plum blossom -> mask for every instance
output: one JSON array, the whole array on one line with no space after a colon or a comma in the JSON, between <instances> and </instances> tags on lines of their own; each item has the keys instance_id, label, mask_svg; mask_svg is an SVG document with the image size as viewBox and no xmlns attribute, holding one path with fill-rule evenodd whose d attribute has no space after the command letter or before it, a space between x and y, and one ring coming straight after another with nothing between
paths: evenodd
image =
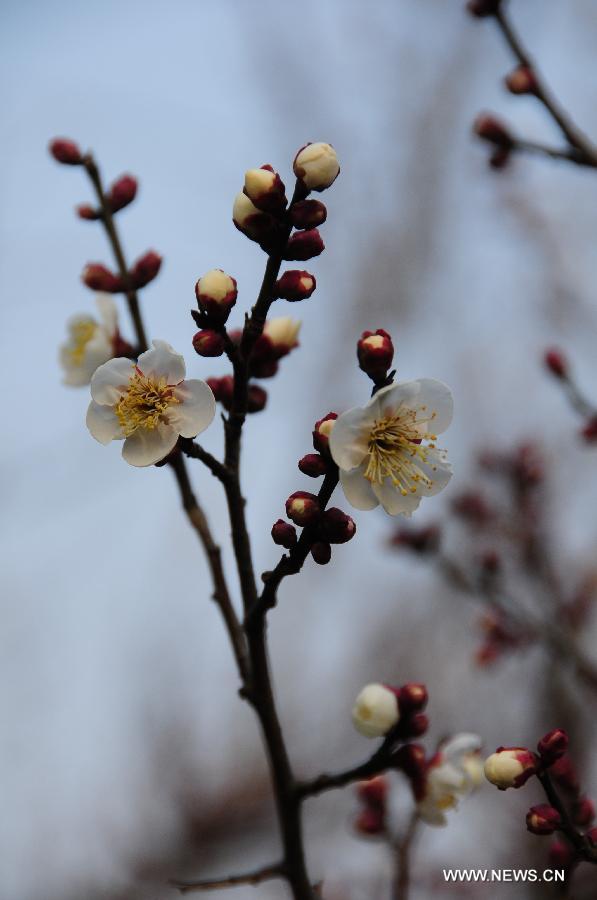
<instances>
[{"instance_id":1,"label":"plum blossom","mask_svg":"<svg viewBox=\"0 0 597 900\"><path fill-rule=\"evenodd\" d=\"M118 320L116 304L108 294L98 293L95 298L99 313L99 321L89 314L76 314L67 321L68 340L60 346L59 359L64 372L63 383L72 386L82 386L90 383L92 375L98 367L113 357L118 336Z\"/></svg>"},{"instance_id":2,"label":"plum blossom","mask_svg":"<svg viewBox=\"0 0 597 900\"><path fill-rule=\"evenodd\" d=\"M106 444L113 440L124 440L122 455L127 462L135 466L149 466L163 459L176 445L179 435L188 438L196 436L208 427L215 415L215 401L212 391L206 383L200 380L184 380L186 372L184 360L166 341L153 340L153 348L140 355L137 364L126 358L113 358L98 368L91 380L92 401L87 412L87 425L93 437L101 443Z\"/></svg>"},{"instance_id":3,"label":"plum blossom","mask_svg":"<svg viewBox=\"0 0 597 900\"><path fill-rule=\"evenodd\" d=\"M372 683L367 685L361 690L356 699L352 711L352 719L355 729L361 734L369 738L376 738L384 736L398 723L400 716L397 694L385 685L377 683Z\"/></svg>"},{"instance_id":4,"label":"plum blossom","mask_svg":"<svg viewBox=\"0 0 597 900\"><path fill-rule=\"evenodd\" d=\"M357 509L368 510L380 504L388 514L410 516L420 503L421 497L434 495L446 486L452 474L445 452L435 447L436 436L448 427L452 419L453 401L449 387L430 378L390 385L379 390L364 407L356 407L338 416L330 436L330 452L339 469L340 481L348 502Z\"/></svg>"},{"instance_id":5,"label":"plum blossom","mask_svg":"<svg viewBox=\"0 0 597 900\"><path fill-rule=\"evenodd\" d=\"M466 796L479 786L482 780L483 766L479 753L481 746L481 740L476 734L460 733L443 743L429 764L426 775L425 793L417 808L419 816L428 824L441 826L446 824L446 811L456 807L459 799Z\"/></svg>"}]
</instances>

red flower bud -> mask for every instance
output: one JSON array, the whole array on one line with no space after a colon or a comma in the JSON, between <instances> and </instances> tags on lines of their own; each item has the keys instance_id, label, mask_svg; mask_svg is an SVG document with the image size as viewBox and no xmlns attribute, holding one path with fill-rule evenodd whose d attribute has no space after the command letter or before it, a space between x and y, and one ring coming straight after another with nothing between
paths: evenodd
<instances>
[{"instance_id":1,"label":"red flower bud","mask_svg":"<svg viewBox=\"0 0 597 900\"><path fill-rule=\"evenodd\" d=\"M264 389L257 385L251 384L248 388L248 398L247 411L250 413L256 413L261 411L265 408L267 401L267 393Z\"/></svg>"},{"instance_id":2,"label":"red flower bud","mask_svg":"<svg viewBox=\"0 0 597 900\"><path fill-rule=\"evenodd\" d=\"M526 822L527 830L532 833L538 835L546 835L551 834L560 827L561 821L558 811L553 807L547 804L540 804L530 808L526 816Z\"/></svg>"},{"instance_id":3,"label":"red flower bud","mask_svg":"<svg viewBox=\"0 0 597 900\"><path fill-rule=\"evenodd\" d=\"M428 699L428 692L426 686L420 683L407 683L400 688L398 694L399 704L401 715L414 711L419 711L426 707Z\"/></svg>"},{"instance_id":4,"label":"red flower bud","mask_svg":"<svg viewBox=\"0 0 597 900\"><path fill-rule=\"evenodd\" d=\"M92 290L113 293L117 293L123 291L123 285L121 279L106 267L98 263L89 263L84 269L81 277L84 284Z\"/></svg>"},{"instance_id":5,"label":"red flower bud","mask_svg":"<svg viewBox=\"0 0 597 900\"><path fill-rule=\"evenodd\" d=\"M123 175L114 182L107 196L107 200L113 213L122 209L131 203L135 197L137 192L138 186L137 180L131 175Z\"/></svg>"},{"instance_id":6,"label":"red flower bud","mask_svg":"<svg viewBox=\"0 0 597 900\"><path fill-rule=\"evenodd\" d=\"M393 757L395 767L401 769L407 777L409 779L415 800L419 801L423 799L426 788L426 776L427 766L424 748L419 744L410 743L402 746L397 750Z\"/></svg>"},{"instance_id":7,"label":"red flower bud","mask_svg":"<svg viewBox=\"0 0 597 900\"><path fill-rule=\"evenodd\" d=\"M544 358L544 362L549 371L558 378L565 379L568 375L568 363L563 353L557 348L550 348L545 353Z\"/></svg>"},{"instance_id":8,"label":"red flower bud","mask_svg":"<svg viewBox=\"0 0 597 900\"><path fill-rule=\"evenodd\" d=\"M377 835L383 833L385 829L384 815L383 811L372 807L368 807L360 811L357 817L354 824L355 829L360 833L366 835Z\"/></svg>"},{"instance_id":9,"label":"red flower bud","mask_svg":"<svg viewBox=\"0 0 597 900\"><path fill-rule=\"evenodd\" d=\"M405 719L403 723L401 723L405 733L410 737L420 737L427 732L429 725L429 720L426 714L420 712L412 715Z\"/></svg>"},{"instance_id":10,"label":"red flower bud","mask_svg":"<svg viewBox=\"0 0 597 900\"><path fill-rule=\"evenodd\" d=\"M575 857L575 853L571 846L563 841L556 840L551 844L548 855L548 859L551 865L555 868L568 868L574 861Z\"/></svg>"},{"instance_id":11,"label":"red flower bud","mask_svg":"<svg viewBox=\"0 0 597 900\"><path fill-rule=\"evenodd\" d=\"M215 331L206 329L198 332L194 335L192 342L194 348L198 355L205 357L220 357L224 351L224 339L222 335Z\"/></svg>"},{"instance_id":12,"label":"red flower bud","mask_svg":"<svg viewBox=\"0 0 597 900\"><path fill-rule=\"evenodd\" d=\"M329 437L335 421L338 417L338 413L330 412L324 417L316 422L313 431L313 445L315 450L322 454L329 453Z\"/></svg>"},{"instance_id":13,"label":"red flower bud","mask_svg":"<svg viewBox=\"0 0 597 900\"><path fill-rule=\"evenodd\" d=\"M70 140L62 138L56 138L51 141L49 145L49 151L56 161L62 164L71 165L81 165L83 162L83 157L77 144Z\"/></svg>"},{"instance_id":14,"label":"red flower bud","mask_svg":"<svg viewBox=\"0 0 597 900\"><path fill-rule=\"evenodd\" d=\"M101 214L98 210L89 204L81 204L76 207L76 212L79 218L92 221L100 218Z\"/></svg>"},{"instance_id":15,"label":"red flower bud","mask_svg":"<svg viewBox=\"0 0 597 900\"><path fill-rule=\"evenodd\" d=\"M316 478L325 475L327 471L327 466L325 460L320 454L312 453L313 454L308 454L299 460L298 465L299 470L304 474L310 477Z\"/></svg>"},{"instance_id":16,"label":"red flower bud","mask_svg":"<svg viewBox=\"0 0 597 900\"><path fill-rule=\"evenodd\" d=\"M574 765L568 756L562 756L550 765L550 775L558 784L558 785L571 793L577 793L579 789L579 785L578 776Z\"/></svg>"},{"instance_id":17,"label":"red flower bud","mask_svg":"<svg viewBox=\"0 0 597 900\"><path fill-rule=\"evenodd\" d=\"M162 262L162 257L154 251L148 251L135 262L130 273L131 281L134 288L141 288L147 285L156 277L160 270Z\"/></svg>"},{"instance_id":18,"label":"red flower bud","mask_svg":"<svg viewBox=\"0 0 597 900\"><path fill-rule=\"evenodd\" d=\"M245 174L244 193L256 208L262 211L276 215L280 214L285 210L287 202L285 194L285 187L279 176L270 165L265 165L260 168L248 170Z\"/></svg>"},{"instance_id":19,"label":"red flower bud","mask_svg":"<svg viewBox=\"0 0 597 900\"><path fill-rule=\"evenodd\" d=\"M323 513L320 527L322 535L327 542L340 544L347 542L352 539L356 531L356 524L352 518L338 508L330 508Z\"/></svg>"},{"instance_id":20,"label":"red flower bud","mask_svg":"<svg viewBox=\"0 0 597 900\"><path fill-rule=\"evenodd\" d=\"M302 527L313 524L319 519L321 512L318 498L314 494L302 491L297 491L290 495L286 502L286 514L294 523Z\"/></svg>"},{"instance_id":21,"label":"red flower bud","mask_svg":"<svg viewBox=\"0 0 597 900\"><path fill-rule=\"evenodd\" d=\"M468 12L474 17L481 18L493 15L497 12L501 3L501 0L469 0L467 7Z\"/></svg>"},{"instance_id":22,"label":"red flower bud","mask_svg":"<svg viewBox=\"0 0 597 900\"><path fill-rule=\"evenodd\" d=\"M567 733L562 729L556 728L544 735L537 744L537 748L544 764L549 766L564 755L568 749L569 739Z\"/></svg>"},{"instance_id":23,"label":"red flower bud","mask_svg":"<svg viewBox=\"0 0 597 900\"><path fill-rule=\"evenodd\" d=\"M506 87L512 94L519 95L536 93L537 87L537 80L534 72L529 66L520 65L506 76L504 83Z\"/></svg>"},{"instance_id":24,"label":"red flower bud","mask_svg":"<svg viewBox=\"0 0 597 900\"><path fill-rule=\"evenodd\" d=\"M325 246L318 230L316 228L307 230L296 232L289 239L283 258L290 261L305 261L321 254L325 248Z\"/></svg>"},{"instance_id":25,"label":"red flower bud","mask_svg":"<svg viewBox=\"0 0 597 900\"><path fill-rule=\"evenodd\" d=\"M195 287L195 293L199 307L212 316L223 322L226 320L237 299L237 283L235 279L219 269L213 269L197 280Z\"/></svg>"},{"instance_id":26,"label":"red flower bud","mask_svg":"<svg viewBox=\"0 0 597 900\"><path fill-rule=\"evenodd\" d=\"M360 783L357 786L357 792L359 800L371 808L384 809L388 793L388 783L386 778L382 775L378 775Z\"/></svg>"},{"instance_id":27,"label":"red flower bud","mask_svg":"<svg viewBox=\"0 0 597 900\"><path fill-rule=\"evenodd\" d=\"M295 202L289 212L291 223L295 228L300 230L313 228L317 227L325 222L327 217L327 210L325 206L321 201L312 199Z\"/></svg>"},{"instance_id":28,"label":"red flower bud","mask_svg":"<svg viewBox=\"0 0 597 900\"><path fill-rule=\"evenodd\" d=\"M214 377L206 379L206 382L211 389L217 402L221 403L225 409L229 410L232 402L234 386L234 380L232 375L227 375L220 378Z\"/></svg>"},{"instance_id":29,"label":"red flower bud","mask_svg":"<svg viewBox=\"0 0 597 900\"><path fill-rule=\"evenodd\" d=\"M357 354L360 368L374 381L380 381L384 379L392 363L394 350L390 335L381 328L374 332L364 331L357 345Z\"/></svg>"},{"instance_id":30,"label":"red flower bud","mask_svg":"<svg viewBox=\"0 0 597 900\"><path fill-rule=\"evenodd\" d=\"M294 270L290 270L285 272L276 283L275 288L275 293L277 297L293 302L301 301L310 297L316 288L316 281L315 277L306 271Z\"/></svg>"},{"instance_id":31,"label":"red flower bud","mask_svg":"<svg viewBox=\"0 0 597 900\"><path fill-rule=\"evenodd\" d=\"M311 546L311 553L312 557L315 562L320 565L325 565L329 563L331 558L332 552L330 544L322 541L318 541Z\"/></svg>"},{"instance_id":32,"label":"red flower bud","mask_svg":"<svg viewBox=\"0 0 597 900\"><path fill-rule=\"evenodd\" d=\"M471 524L478 527L482 527L492 520L495 515L483 495L476 491L471 490L463 492L452 500L452 509L455 514Z\"/></svg>"},{"instance_id":33,"label":"red flower bud","mask_svg":"<svg viewBox=\"0 0 597 900\"><path fill-rule=\"evenodd\" d=\"M297 542L297 535L295 527L281 519L278 519L271 529L271 535L275 543L287 549L291 549Z\"/></svg>"},{"instance_id":34,"label":"red flower bud","mask_svg":"<svg viewBox=\"0 0 597 900\"><path fill-rule=\"evenodd\" d=\"M481 114L475 121L473 127L474 133L481 138L500 147L511 147L512 143L512 137L504 124L498 119L490 114Z\"/></svg>"},{"instance_id":35,"label":"red flower bud","mask_svg":"<svg viewBox=\"0 0 597 900\"><path fill-rule=\"evenodd\" d=\"M595 806L592 800L587 797L580 797L574 803L572 809L572 816L575 824L583 828L588 826L593 821L595 814Z\"/></svg>"}]
</instances>

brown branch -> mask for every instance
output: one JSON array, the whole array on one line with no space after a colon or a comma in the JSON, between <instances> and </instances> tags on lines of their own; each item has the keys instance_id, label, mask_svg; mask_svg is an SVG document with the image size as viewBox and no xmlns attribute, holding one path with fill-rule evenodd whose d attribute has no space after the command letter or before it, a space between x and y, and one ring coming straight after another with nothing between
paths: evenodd
<instances>
[{"instance_id":1,"label":"brown branch","mask_svg":"<svg viewBox=\"0 0 597 900\"><path fill-rule=\"evenodd\" d=\"M190 458L198 459L211 471L213 475L221 481L225 482L230 474L227 468L218 460L213 455L207 451L193 439L180 437L179 440L179 446L183 453Z\"/></svg>"},{"instance_id":2,"label":"brown branch","mask_svg":"<svg viewBox=\"0 0 597 900\"><path fill-rule=\"evenodd\" d=\"M414 842L420 822L416 809L412 814L405 832L396 841L394 845L396 869L392 889L392 900L408 900L410 885L411 863L411 856Z\"/></svg>"},{"instance_id":3,"label":"brown branch","mask_svg":"<svg viewBox=\"0 0 597 900\"><path fill-rule=\"evenodd\" d=\"M276 864L250 872L226 877L221 879L207 880L196 882L189 882L177 880L170 880L169 884L178 889L181 894L195 892L202 892L243 885L250 885L255 886L265 881L284 877L283 864Z\"/></svg>"},{"instance_id":4,"label":"brown branch","mask_svg":"<svg viewBox=\"0 0 597 900\"><path fill-rule=\"evenodd\" d=\"M554 160L569 162L580 166L593 168L597 167L597 158L587 157L574 148L564 149L553 147L537 142L529 140L517 138L511 136L511 148L516 151L521 152L548 157Z\"/></svg>"},{"instance_id":5,"label":"brown branch","mask_svg":"<svg viewBox=\"0 0 597 900\"><path fill-rule=\"evenodd\" d=\"M560 824L559 829L568 840L580 859L597 865L597 850L583 834L576 829L569 816L565 806L555 788L547 771L540 771L536 774L543 787L550 805L556 809L560 817Z\"/></svg>"},{"instance_id":6,"label":"brown branch","mask_svg":"<svg viewBox=\"0 0 597 900\"><path fill-rule=\"evenodd\" d=\"M385 740L374 754L368 760L363 763L337 773L324 773L309 781L304 781L297 783L296 788L297 795L301 799L317 795L326 791L343 788L349 784L367 779L379 774L392 766L392 751L396 741L392 737Z\"/></svg>"}]
</instances>

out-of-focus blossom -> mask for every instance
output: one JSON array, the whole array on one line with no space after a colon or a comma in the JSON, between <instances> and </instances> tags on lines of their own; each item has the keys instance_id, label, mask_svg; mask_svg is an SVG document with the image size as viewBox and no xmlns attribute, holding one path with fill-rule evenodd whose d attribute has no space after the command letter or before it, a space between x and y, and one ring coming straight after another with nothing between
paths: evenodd
<instances>
[{"instance_id":1,"label":"out-of-focus blossom","mask_svg":"<svg viewBox=\"0 0 597 900\"><path fill-rule=\"evenodd\" d=\"M479 753L482 741L478 735L467 733L459 733L444 743L430 762L426 774L424 794L418 805L419 816L428 824L441 826L446 824L446 811L456 807L459 800L472 792L482 781L483 766Z\"/></svg>"},{"instance_id":2,"label":"out-of-focus blossom","mask_svg":"<svg viewBox=\"0 0 597 900\"><path fill-rule=\"evenodd\" d=\"M364 687L358 695L355 701L352 712L352 719L354 726L359 733L370 738L376 738L384 736L398 723L400 716L397 696L394 691L382 684L373 683Z\"/></svg>"},{"instance_id":3,"label":"out-of-focus blossom","mask_svg":"<svg viewBox=\"0 0 597 900\"><path fill-rule=\"evenodd\" d=\"M302 323L289 317L275 317L266 321L264 328L263 333L271 344L277 358L287 355L290 351L298 346L298 336Z\"/></svg>"},{"instance_id":4,"label":"out-of-focus blossom","mask_svg":"<svg viewBox=\"0 0 597 900\"><path fill-rule=\"evenodd\" d=\"M118 336L118 318L116 305L109 295L100 293L95 297L99 313L99 321L90 315L78 314L70 318L67 323L68 340L60 346L59 360L64 371L63 383L72 386L82 386L90 383L92 375L98 367L113 357Z\"/></svg>"}]
</instances>

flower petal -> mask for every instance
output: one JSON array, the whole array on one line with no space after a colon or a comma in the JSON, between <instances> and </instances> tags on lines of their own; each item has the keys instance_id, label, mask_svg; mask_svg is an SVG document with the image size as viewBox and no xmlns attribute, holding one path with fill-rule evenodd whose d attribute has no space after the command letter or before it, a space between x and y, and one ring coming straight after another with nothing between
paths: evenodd
<instances>
[{"instance_id":1,"label":"flower petal","mask_svg":"<svg viewBox=\"0 0 597 900\"><path fill-rule=\"evenodd\" d=\"M104 405L115 405L126 390L134 370L134 365L129 358L120 357L109 360L95 371L91 380L91 396L95 402Z\"/></svg>"},{"instance_id":2,"label":"flower petal","mask_svg":"<svg viewBox=\"0 0 597 900\"><path fill-rule=\"evenodd\" d=\"M410 493L403 495L399 489L395 487L390 478L385 478L382 484L373 484L372 489L379 502L387 513L392 516L399 515L403 515L410 517L414 511L418 508L421 498L419 494L414 494Z\"/></svg>"},{"instance_id":3,"label":"flower petal","mask_svg":"<svg viewBox=\"0 0 597 900\"><path fill-rule=\"evenodd\" d=\"M347 500L354 508L362 510L369 510L375 508L378 504L378 500L373 492L370 482L364 476L365 465L349 470L351 471L340 470L340 482Z\"/></svg>"},{"instance_id":4,"label":"flower petal","mask_svg":"<svg viewBox=\"0 0 597 900\"><path fill-rule=\"evenodd\" d=\"M106 293L101 292L96 294L95 300L97 305L102 325L106 333L110 337L114 335L117 330L118 324L118 312L117 307L111 295Z\"/></svg>"},{"instance_id":5,"label":"flower petal","mask_svg":"<svg viewBox=\"0 0 597 900\"><path fill-rule=\"evenodd\" d=\"M162 340L152 340L153 348L141 354L138 359L138 366L145 376L164 377L168 385L176 385L183 381L186 373L186 368L183 356L177 353L170 344Z\"/></svg>"},{"instance_id":6,"label":"flower petal","mask_svg":"<svg viewBox=\"0 0 597 900\"><path fill-rule=\"evenodd\" d=\"M164 458L175 447L178 437L176 429L165 424L160 424L156 429L150 429L138 428L132 435L126 438L122 452L123 459L133 466L143 467L152 465Z\"/></svg>"},{"instance_id":7,"label":"flower petal","mask_svg":"<svg viewBox=\"0 0 597 900\"><path fill-rule=\"evenodd\" d=\"M462 755L476 752L480 750L482 746L482 740L479 735L472 733L458 733L444 742L440 748L442 755L448 760L458 760Z\"/></svg>"},{"instance_id":8,"label":"flower petal","mask_svg":"<svg viewBox=\"0 0 597 900\"><path fill-rule=\"evenodd\" d=\"M119 421L111 406L102 405L92 401L89 406L86 418L86 424L91 434L96 440L105 445L116 439L122 439L123 436Z\"/></svg>"},{"instance_id":9,"label":"flower petal","mask_svg":"<svg viewBox=\"0 0 597 900\"><path fill-rule=\"evenodd\" d=\"M332 457L341 470L350 470L360 465L368 450L368 444L369 434L375 418L370 408L356 407L342 414L336 419L329 438L329 446Z\"/></svg>"},{"instance_id":10,"label":"flower petal","mask_svg":"<svg viewBox=\"0 0 597 900\"><path fill-rule=\"evenodd\" d=\"M175 397L181 402L177 405L173 405L168 412L168 422L181 436L189 438L194 437L204 431L211 423L215 415L216 407L214 395L209 386L201 380L192 379L183 382L176 387L173 392Z\"/></svg>"},{"instance_id":11,"label":"flower petal","mask_svg":"<svg viewBox=\"0 0 597 900\"><path fill-rule=\"evenodd\" d=\"M448 427L452 419L453 411L453 400L451 390L443 383L433 379L420 379L412 381L394 384L380 390L373 399L378 401L380 411L382 416L394 415L401 406L418 411L418 419L429 420L428 428L431 433L441 433Z\"/></svg>"},{"instance_id":12,"label":"flower petal","mask_svg":"<svg viewBox=\"0 0 597 900\"><path fill-rule=\"evenodd\" d=\"M445 451L434 449L426 448L427 463L419 462L419 466L432 483L428 486L422 482L418 483L417 494L424 496L433 496L445 488L452 476L453 472L452 468L447 459Z\"/></svg>"}]
</instances>

